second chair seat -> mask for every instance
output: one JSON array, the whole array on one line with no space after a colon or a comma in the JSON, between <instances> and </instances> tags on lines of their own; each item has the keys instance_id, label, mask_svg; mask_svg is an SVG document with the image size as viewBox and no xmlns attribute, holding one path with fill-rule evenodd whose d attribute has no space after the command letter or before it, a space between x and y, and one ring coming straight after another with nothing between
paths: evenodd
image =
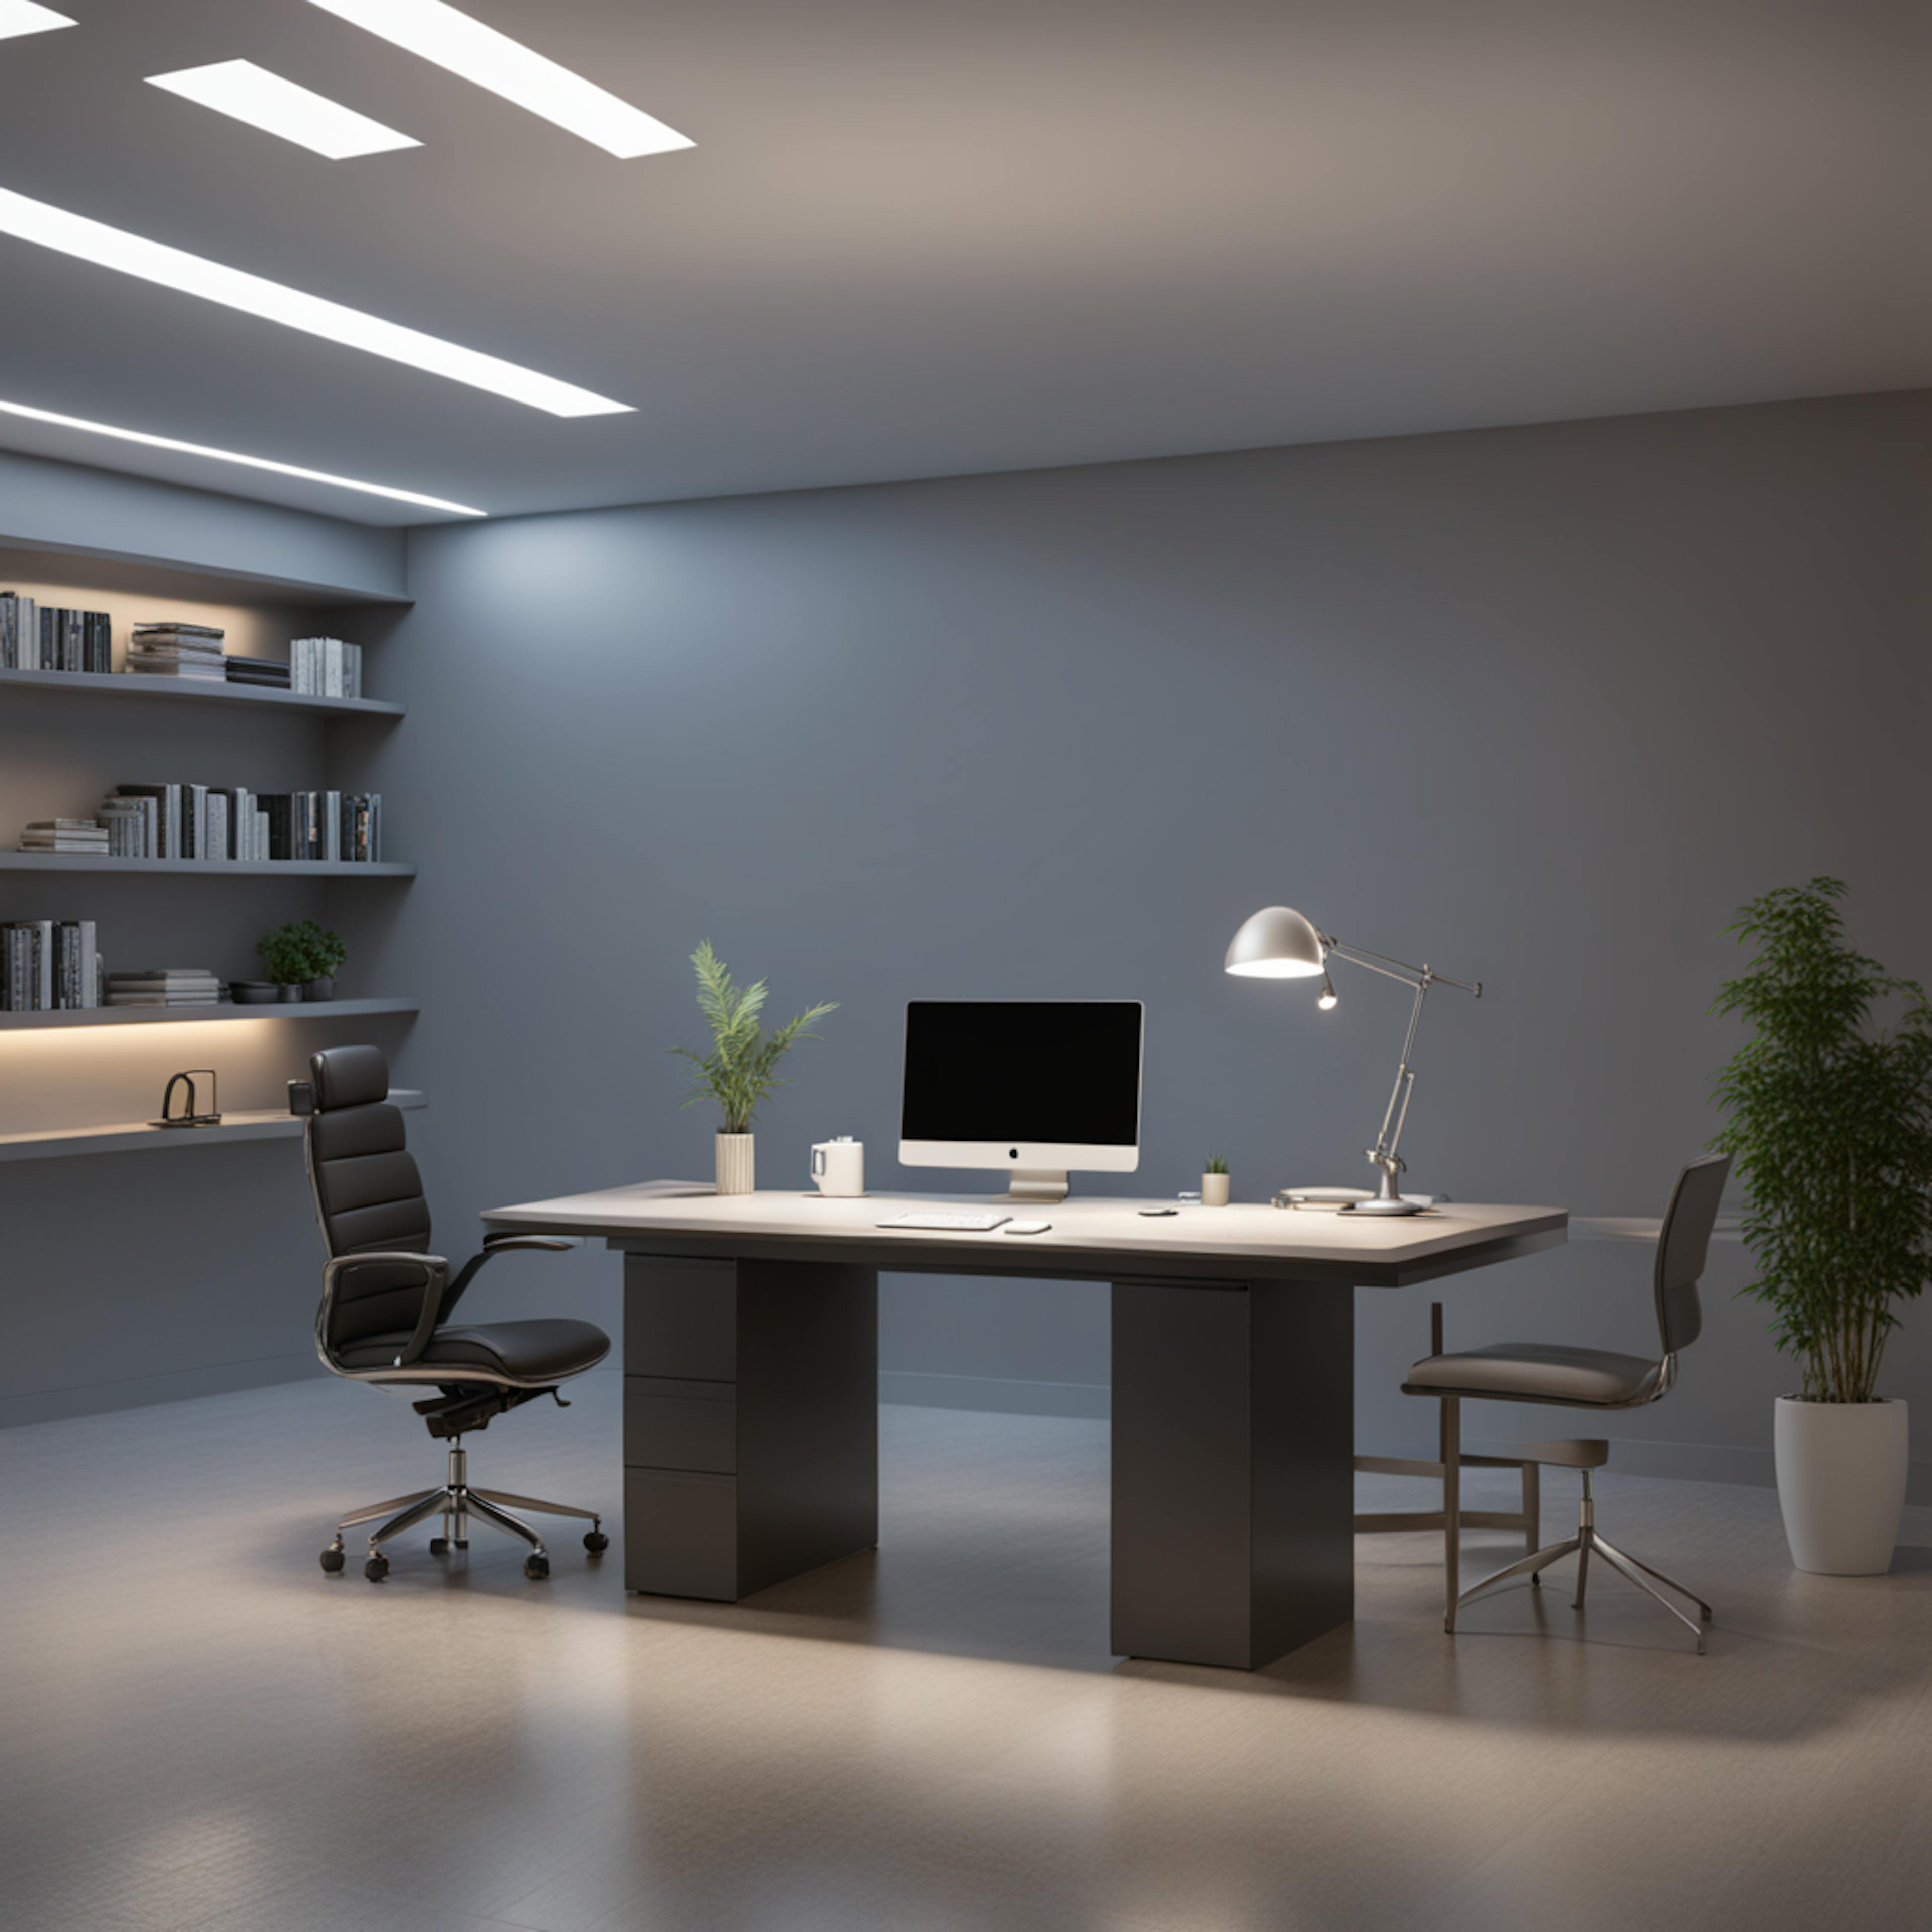
<instances>
[{"instance_id":1,"label":"second chair seat","mask_svg":"<svg viewBox=\"0 0 1932 1932\"><path fill-rule=\"evenodd\" d=\"M1404 1385L1406 1392L1420 1394L1440 1394L1621 1407L1642 1400L1659 1378L1660 1365L1657 1360L1607 1351L1527 1342L1498 1344L1458 1352L1438 1354L1414 1365Z\"/></svg>"},{"instance_id":2,"label":"second chair seat","mask_svg":"<svg viewBox=\"0 0 1932 1932\"><path fill-rule=\"evenodd\" d=\"M604 1331L589 1323L564 1318L538 1318L470 1326L450 1326L437 1329L411 1367L419 1371L440 1367L483 1369L521 1381L544 1384L593 1367L608 1354L610 1342ZM407 1332L372 1336L338 1351L346 1367L378 1369L394 1361L412 1339Z\"/></svg>"}]
</instances>

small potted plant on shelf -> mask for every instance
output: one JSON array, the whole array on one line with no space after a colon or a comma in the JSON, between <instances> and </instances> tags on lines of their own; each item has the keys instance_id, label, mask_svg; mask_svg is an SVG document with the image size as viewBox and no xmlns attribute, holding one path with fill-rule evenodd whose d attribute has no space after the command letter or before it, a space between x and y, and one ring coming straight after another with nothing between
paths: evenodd
<instances>
[{"instance_id":1,"label":"small potted plant on shelf","mask_svg":"<svg viewBox=\"0 0 1932 1932\"><path fill-rule=\"evenodd\" d=\"M1227 1160L1223 1155L1212 1154L1205 1161L1202 1178L1201 1198L1204 1205L1215 1207L1228 1205L1231 1183Z\"/></svg>"},{"instance_id":2,"label":"small potted plant on shelf","mask_svg":"<svg viewBox=\"0 0 1932 1932\"><path fill-rule=\"evenodd\" d=\"M268 982L279 988L281 1001L327 1001L334 998L336 975L346 960L346 948L338 936L309 920L285 924L263 935L256 948Z\"/></svg>"},{"instance_id":3,"label":"small potted plant on shelf","mask_svg":"<svg viewBox=\"0 0 1932 1932\"><path fill-rule=\"evenodd\" d=\"M711 1050L702 1054L681 1048L671 1049L692 1065L692 1088L684 1106L716 1102L724 1117L716 1137L716 1189L719 1196L752 1192L754 1183L753 1120L757 1109L778 1085L790 1084L777 1076L776 1066L797 1040L818 1036L808 1030L814 1023L836 1009L834 1003L816 1005L767 1034L760 1018L768 994L764 980L740 989L707 940L691 956L698 980L698 1000L713 1035Z\"/></svg>"},{"instance_id":4,"label":"small potted plant on shelf","mask_svg":"<svg viewBox=\"0 0 1932 1932\"><path fill-rule=\"evenodd\" d=\"M1775 1402L1774 1446L1780 1502L1793 1559L1801 1570L1829 1574L1878 1574L1892 1564L1908 1476L1907 1404L1878 1395L1876 1384L1897 1301L1918 1296L1932 1270L1932 1008L1918 982L1889 974L1845 944L1835 879L1768 892L1744 908L1732 932L1760 950L1744 973L1722 988L1714 1010L1743 1018L1752 1034L1721 1074L1715 1095L1729 1118L1714 1144L1732 1154L1747 1195L1744 1234L1760 1276L1745 1291L1771 1305L1777 1347L1798 1358L1803 1386ZM1896 1018L1888 1030L1874 1021L1881 1004Z\"/></svg>"}]
</instances>

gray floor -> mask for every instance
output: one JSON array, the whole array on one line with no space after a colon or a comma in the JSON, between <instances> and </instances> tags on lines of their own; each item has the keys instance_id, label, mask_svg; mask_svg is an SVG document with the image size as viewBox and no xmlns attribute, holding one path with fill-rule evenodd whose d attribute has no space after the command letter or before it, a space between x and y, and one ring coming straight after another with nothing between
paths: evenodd
<instances>
[{"instance_id":1,"label":"gray floor","mask_svg":"<svg viewBox=\"0 0 1932 1932\"><path fill-rule=\"evenodd\" d=\"M1932 1510L1912 1510L1892 1576L1827 1581L1790 1570L1768 1491L1606 1478L1600 1518L1613 1538L1706 1589L1719 1607L1711 1656L1614 1578L1598 1579L1583 1620L1561 1589L1507 1594L1442 1636L1432 1538L1364 1540L1357 1624L1256 1676L1117 1662L1106 1654L1106 1425L906 1408L884 1411L884 1547L733 1609L625 1598L615 1555L592 1567L566 1532L549 1583L527 1584L507 1542L440 1562L412 1542L386 1585L322 1576L314 1559L333 1513L432 1476L436 1454L399 1401L321 1382L0 1432L6 1692L0 1748L0 1919L26 1932L204 1928L227 1932L570 1932L1074 1928L1074 1932L1538 1928L1916 1927L1932 1921ZM525 1410L474 1441L476 1480L614 1504L618 1378L598 1373L569 1412ZM1550 1532L1569 1514L1569 1478L1550 1478ZM1384 1507L1420 1492L1388 1479L1364 1486ZM1508 1553L1504 1538L1475 1537L1470 1568Z\"/></svg>"}]
</instances>

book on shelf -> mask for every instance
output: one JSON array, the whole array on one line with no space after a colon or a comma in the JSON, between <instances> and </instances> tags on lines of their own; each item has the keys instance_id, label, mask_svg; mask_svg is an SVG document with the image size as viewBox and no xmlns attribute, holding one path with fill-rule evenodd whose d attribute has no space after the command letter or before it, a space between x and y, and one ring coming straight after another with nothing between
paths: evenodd
<instances>
[{"instance_id":1,"label":"book on shelf","mask_svg":"<svg viewBox=\"0 0 1932 1932\"><path fill-rule=\"evenodd\" d=\"M331 637L293 639L290 646L291 688L299 694L334 698L359 698L362 695L362 647Z\"/></svg>"},{"instance_id":2,"label":"book on shelf","mask_svg":"<svg viewBox=\"0 0 1932 1932\"><path fill-rule=\"evenodd\" d=\"M289 690L292 688L290 667L285 662L230 655L224 659L225 676L229 682Z\"/></svg>"},{"instance_id":3,"label":"book on shelf","mask_svg":"<svg viewBox=\"0 0 1932 1932\"><path fill-rule=\"evenodd\" d=\"M108 613L38 605L33 598L12 591L0 592L0 668L102 674L111 671L111 621Z\"/></svg>"},{"instance_id":4,"label":"book on shelf","mask_svg":"<svg viewBox=\"0 0 1932 1932\"><path fill-rule=\"evenodd\" d=\"M102 844L88 847L117 856L259 862L279 861L377 862L381 857L381 795L325 790L258 794L244 788L212 788L191 784L122 785L100 808Z\"/></svg>"},{"instance_id":5,"label":"book on shelf","mask_svg":"<svg viewBox=\"0 0 1932 1932\"><path fill-rule=\"evenodd\" d=\"M17 921L0 928L0 1000L6 1010L16 1012L93 1010L101 1004L101 979L94 921Z\"/></svg>"},{"instance_id":6,"label":"book on shelf","mask_svg":"<svg viewBox=\"0 0 1932 1932\"><path fill-rule=\"evenodd\" d=\"M88 820L58 819L31 822L22 830L19 850L73 853L96 853L107 856L110 850L108 828Z\"/></svg>"},{"instance_id":7,"label":"book on shelf","mask_svg":"<svg viewBox=\"0 0 1932 1932\"><path fill-rule=\"evenodd\" d=\"M210 970L204 968L173 968L111 973L106 977L106 1000L109 1006L191 1006L220 1004L224 984Z\"/></svg>"}]
</instances>

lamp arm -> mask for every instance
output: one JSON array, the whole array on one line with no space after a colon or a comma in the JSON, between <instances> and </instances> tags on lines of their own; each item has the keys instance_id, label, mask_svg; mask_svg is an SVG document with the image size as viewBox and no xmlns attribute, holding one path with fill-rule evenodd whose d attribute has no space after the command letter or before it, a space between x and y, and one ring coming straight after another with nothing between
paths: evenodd
<instances>
[{"instance_id":1,"label":"lamp arm","mask_svg":"<svg viewBox=\"0 0 1932 1932\"><path fill-rule=\"evenodd\" d=\"M1414 999L1391 1093L1374 1147L1366 1154L1382 1173L1381 1198L1393 1203L1400 1195L1396 1178L1406 1169L1398 1151L1414 1080L1411 1058L1424 1002L1431 986L1439 980L1480 998L1482 982L1462 982L1438 974L1426 964L1418 967L1341 942L1325 934L1317 933L1326 952L1358 966L1414 987Z\"/></svg>"}]
</instances>

